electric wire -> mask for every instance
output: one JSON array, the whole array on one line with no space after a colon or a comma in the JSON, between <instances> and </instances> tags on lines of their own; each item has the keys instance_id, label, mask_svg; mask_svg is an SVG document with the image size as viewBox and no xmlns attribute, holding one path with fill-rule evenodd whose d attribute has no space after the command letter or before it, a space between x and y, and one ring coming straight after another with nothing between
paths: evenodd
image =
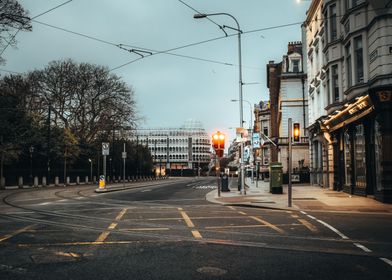
<instances>
[{"instance_id":1,"label":"electric wire","mask_svg":"<svg viewBox=\"0 0 392 280\"><path fill-rule=\"evenodd\" d=\"M69 0L67 1L62 3L52 8L37 15L30 19L30 21L34 20L34 19L46 14L67 4L73 1L74 0ZM2 56L5 51L11 44L12 40L14 40L14 39L17 35L21 29L21 26L12 36L10 40L8 41L6 45L0 53L0 57Z\"/></svg>"}]
</instances>

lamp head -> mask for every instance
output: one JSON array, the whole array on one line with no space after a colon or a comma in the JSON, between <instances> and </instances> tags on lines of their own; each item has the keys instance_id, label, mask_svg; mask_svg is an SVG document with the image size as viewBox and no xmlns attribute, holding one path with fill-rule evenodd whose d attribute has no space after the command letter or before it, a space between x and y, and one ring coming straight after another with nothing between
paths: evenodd
<instances>
[{"instance_id":1,"label":"lamp head","mask_svg":"<svg viewBox=\"0 0 392 280\"><path fill-rule=\"evenodd\" d=\"M207 15L206 14L202 14L198 13L199 14L194 14L194 16L192 16L196 19L199 19L207 17Z\"/></svg>"}]
</instances>

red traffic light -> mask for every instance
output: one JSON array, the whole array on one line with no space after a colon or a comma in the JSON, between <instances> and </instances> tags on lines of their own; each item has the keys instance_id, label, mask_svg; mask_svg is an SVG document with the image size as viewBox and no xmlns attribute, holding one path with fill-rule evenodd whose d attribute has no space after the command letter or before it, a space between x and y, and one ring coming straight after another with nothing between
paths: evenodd
<instances>
[{"instance_id":1,"label":"red traffic light","mask_svg":"<svg viewBox=\"0 0 392 280\"><path fill-rule=\"evenodd\" d=\"M212 145L218 156L218 157L222 157L223 156L223 152L225 145L225 135L219 131L218 131L212 135Z\"/></svg>"}]
</instances>

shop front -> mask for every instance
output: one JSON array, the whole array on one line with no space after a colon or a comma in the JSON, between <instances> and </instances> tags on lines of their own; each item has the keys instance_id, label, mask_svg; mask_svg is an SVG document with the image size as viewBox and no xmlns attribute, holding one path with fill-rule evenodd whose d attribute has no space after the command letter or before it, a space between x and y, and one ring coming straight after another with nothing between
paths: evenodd
<instances>
[{"instance_id":1,"label":"shop front","mask_svg":"<svg viewBox=\"0 0 392 280\"><path fill-rule=\"evenodd\" d=\"M328 117L323 124L328 131L333 141L333 151L334 189L343 191L351 194L367 196L372 194L378 200L386 202L392 202L392 188L391 184L392 160L391 150L392 142L392 128L391 130L392 114L391 104L392 96L392 91L382 90L375 90L359 97L351 102L345 104L342 110L336 112Z\"/></svg>"}]
</instances>

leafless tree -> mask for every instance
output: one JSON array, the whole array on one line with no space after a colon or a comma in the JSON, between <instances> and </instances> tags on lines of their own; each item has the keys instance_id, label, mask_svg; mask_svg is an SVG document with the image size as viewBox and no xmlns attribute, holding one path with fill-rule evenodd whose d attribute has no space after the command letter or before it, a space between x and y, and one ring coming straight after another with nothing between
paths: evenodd
<instances>
[{"instance_id":1,"label":"leafless tree","mask_svg":"<svg viewBox=\"0 0 392 280\"><path fill-rule=\"evenodd\" d=\"M134 126L137 119L135 106L134 93L132 89L128 86L117 76L110 73L106 67L85 63L77 63L71 60L57 61L52 62L43 70L36 70L29 74L29 79L31 82L32 94L32 98L39 102L32 102L31 108L42 109L43 113L48 110L49 106L53 114L51 118L51 123L58 127L63 127L69 129L81 142L89 144L95 141L98 134L110 131L114 128L125 126Z\"/></svg>"},{"instance_id":2,"label":"leafless tree","mask_svg":"<svg viewBox=\"0 0 392 280\"><path fill-rule=\"evenodd\" d=\"M9 46L16 46L16 34L20 31L31 31L32 27L30 23L30 19L28 16L28 12L21 6L17 0L0 0L0 64L4 62L2 55L5 49Z\"/></svg>"}]
</instances>

